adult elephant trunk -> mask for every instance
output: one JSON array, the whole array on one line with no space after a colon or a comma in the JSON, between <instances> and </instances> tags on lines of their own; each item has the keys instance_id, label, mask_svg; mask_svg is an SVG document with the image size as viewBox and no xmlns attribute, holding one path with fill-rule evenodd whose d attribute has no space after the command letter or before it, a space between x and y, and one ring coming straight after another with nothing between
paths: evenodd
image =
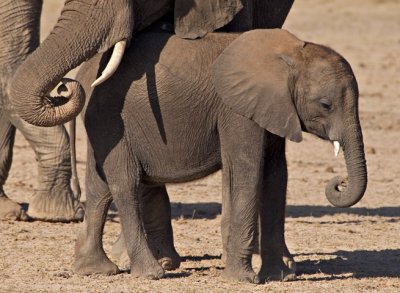
<instances>
[{"instance_id":1,"label":"adult elephant trunk","mask_svg":"<svg viewBox=\"0 0 400 293\"><path fill-rule=\"evenodd\" d=\"M337 207L349 207L360 201L364 194L367 186L367 171L362 132L358 116L358 108L356 104L356 110L349 115L351 118L345 121L345 125L346 125L341 143L343 147L344 154L348 175L348 181L338 177L333 178L326 186L326 196L330 203Z\"/></svg>"},{"instance_id":2,"label":"adult elephant trunk","mask_svg":"<svg viewBox=\"0 0 400 293\"><path fill-rule=\"evenodd\" d=\"M65 74L99 52L104 52L120 41L130 40L133 28L133 13L131 0L116 0L112 1L100 0L67 0L58 22L49 36L36 51L31 54L21 65L14 76L11 88L11 99L17 113L26 121L37 126L52 126L64 123L78 115L84 104L84 92L79 83L73 80L62 79ZM55 88L60 81L63 83L57 90L58 95L54 97L50 96L50 92ZM112 74L116 67L106 69L106 77ZM118 57L122 57L121 52L117 52ZM114 55L113 59L119 59ZM103 76L101 81L106 80ZM115 65L119 65L117 60Z\"/></svg>"}]
</instances>

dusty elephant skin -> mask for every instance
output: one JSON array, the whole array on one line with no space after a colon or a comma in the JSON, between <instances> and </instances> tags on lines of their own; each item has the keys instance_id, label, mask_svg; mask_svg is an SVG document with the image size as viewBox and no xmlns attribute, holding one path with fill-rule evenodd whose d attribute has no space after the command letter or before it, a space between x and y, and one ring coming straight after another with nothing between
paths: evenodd
<instances>
[{"instance_id":1,"label":"dusty elephant skin","mask_svg":"<svg viewBox=\"0 0 400 293\"><path fill-rule=\"evenodd\" d=\"M39 49L22 64L16 74L12 92L15 107L20 115L27 121L36 125L47 126L58 124L66 121L75 116L83 105L84 93L78 83L69 79L62 79L65 73L82 62L97 53L105 51L121 40L129 40L132 31L140 31L169 12L174 11L175 28L183 38L194 38L229 24L223 29L230 31L242 31L259 27L280 27L284 21L293 2L292 0L281 1L271 0L261 2L257 0L243 1L225 1L210 7L210 0L190 1L142 1L95 1L91 0L83 1L70 0L66 2L60 18L55 28ZM49 215L49 211L61 212L58 207L70 190L69 186L61 189L55 186L54 193L61 193L56 203L44 202L45 196L39 193L31 205L31 212L35 217L55 221L69 219L59 215L56 217ZM35 22L30 23L32 29L38 30L38 17L40 13L41 1L21 1L18 7L22 8L36 16ZM180 265L175 250L167 249L173 257L165 259L162 252L157 253L164 268L174 268ZM6 217L19 217L19 206L4 198L7 205ZM57 89L59 96L51 98L49 93L61 79L63 85ZM69 208L75 208L75 201L71 204L67 201L62 203ZM98 84L100 80L104 82L105 78L100 78L93 84ZM190 26L182 32L185 25ZM9 212L10 207L16 211ZM106 67L103 73L109 71ZM13 5L9 1L8 6ZM161 251L157 248L153 251ZM68 182L59 180L63 183Z\"/></svg>"},{"instance_id":2,"label":"dusty elephant skin","mask_svg":"<svg viewBox=\"0 0 400 293\"><path fill-rule=\"evenodd\" d=\"M63 80L63 85L58 88L58 96L51 100L47 98L49 94L62 79L66 73L80 64L98 52L104 52L119 42L125 42L130 39L133 29L133 19L132 0L99 1L87 0L82 1L74 0L67 0L57 24L45 41L19 67L15 75L11 89L12 102L20 116L27 122L40 126L51 126L61 124L70 120L78 114L83 107L85 95L80 85L72 80ZM45 120L50 122L44 123Z\"/></svg>"},{"instance_id":3,"label":"dusty elephant skin","mask_svg":"<svg viewBox=\"0 0 400 293\"><path fill-rule=\"evenodd\" d=\"M107 56L100 56L84 65L78 76L87 93L91 93L84 119L89 141L87 176L87 215L76 244L74 270L79 273L115 273L119 269L107 258L102 246L102 231L109 203L113 198L119 210L133 275L155 279L165 276L164 272L154 257L154 252L145 237L141 222L143 216L146 230L146 217L153 218L153 213L163 215L157 210L140 211L140 200L146 189L172 182L184 182L203 177L222 168L223 186L222 233L226 260L225 277L256 283L266 279L293 279L294 273L286 262L290 257L284 238L284 218L287 177L287 168L285 156L285 138L298 142L302 140L302 129L328 141L337 141L343 146L349 177L347 188L336 186L327 190L327 198L337 206L348 206L360 200L365 190L367 179L362 137L358 116L358 96L356 80L348 63L339 55L329 48L301 41L285 30L256 30L239 36L234 34L211 34L198 41L187 41L165 33L147 33L134 38L136 45L128 51L120 68L110 80L91 92L90 83L104 65ZM258 276L252 269L251 258L254 247L258 215L260 219L262 267Z\"/></svg>"},{"instance_id":4,"label":"dusty elephant skin","mask_svg":"<svg viewBox=\"0 0 400 293\"><path fill-rule=\"evenodd\" d=\"M12 101L18 113L25 121L38 126L52 126L61 124L71 120L78 115L84 106L85 94L80 85L74 80L63 78L67 72L89 59L98 53L102 53L113 47L115 53L110 59L110 64L103 70L103 75L93 82L93 86L98 85L106 80L114 73L120 62L125 48L133 33L142 30L166 15L171 15L177 34L183 38L194 38L201 37L207 33L228 25L225 29L229 31L244 31L255 28L270 28L281 27L294 0L279 1L275 0L262 1L258 0L228 0L224 1L204 0L116 0L112 1L104 0L68 0L65 5L57 24L49 36L33 54L23 62L16 73L11 90ZM58 87L56 97L49 94L61 81L62 85Z\"/></svg>"},{"instance_id":5,"label":"dusty elephant skin","mask_svg":"<svg viewBox=\"0 0 400 293\"><path fill-rule=\"evenodd\" d=\"M400 138L400 100L399 83L400 61L397 57L398 41L400 2L395 0L309 0L295 2L284 26L301 39L328 45L346 57L356 75L360 93L359 108L368 169L368 187L363 199L353 207L343 209L330 206L324 195L324 187L331 177L347 174L343 152L334 158L331 143L303 133L303 143L286 142L286 156L288 167L288 180L285 239L297 265L296 282L269 282L263 285L225 281L221 276L226 262L219 256L223 253L220 233L221 212L221 170L198 181L167 185L172 207L172 222L175 246L182 259L180 267L174 271L168 271L164 279L157 281L134 279L127 272L107 277L100 275L80 276L73 273L72 268L75 240L81 224L53 224L41 222L24 222L0 221L0 292L213 292L341 292L345 293L366 292L400 293L400 237L400 199L398 191L400 187L399 150L397 142ZM32 148L22 135L17 132L12 166L5 188L11 198L19 202L29 202L29 195L37 179L37 166ZM124 264L111 257L112 246L121 231L119 215L112 208L108 213L103 236L103 243L106 254L122 269ZM57 21L64 1L44 0L41 26L44 37ZM78 169L80 177L84 181L86 160L86 134L81 119L78 119ZM260 255L254 255L252 264L256 273L260 268ZM83 185L83 200L86 193Z\"/></svg>"},{"instance_id":6,"label":"dusty elephant skin","mask_svg":"<svg viewBox=\"0 0 400 293\"><path fill-rule=\"evenodd\" d=\"M3 187L8 177L12 162L14 141L16 130L20 131L34 149L39 168L38 185L29 206L28 214L31 218L40 220L68 222L83 219L83 210L74 196L70 187L71 171L70 152L68 135L63 125L45 129L31 125L21 119L15 112L11 105L9 96L10 84L14 74L18 67L25 59L39 44L39 22L42 0L19 0L15 1L5 0L0 3L0 92L0 219L28 219L21 206L7 197Z\"/></svg>"}]
</instances>

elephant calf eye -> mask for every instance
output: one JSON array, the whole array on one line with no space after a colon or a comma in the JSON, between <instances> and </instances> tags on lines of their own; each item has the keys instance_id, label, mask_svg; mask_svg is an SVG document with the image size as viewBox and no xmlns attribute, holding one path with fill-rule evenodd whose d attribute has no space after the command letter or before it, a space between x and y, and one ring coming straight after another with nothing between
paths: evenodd
<instances>
[{"instance_id":1,"label":"elephant calf eye","mask_svg":"<svg viewBox=\"0 0 400 293\"><path fill-rule=\"evenodd\" d=\"M330 100L323 98L324 99L320 99L320 101L319 101L322 108L327 111L331 111L332 109L332 102Z\"/></svg>"}]
</instances>

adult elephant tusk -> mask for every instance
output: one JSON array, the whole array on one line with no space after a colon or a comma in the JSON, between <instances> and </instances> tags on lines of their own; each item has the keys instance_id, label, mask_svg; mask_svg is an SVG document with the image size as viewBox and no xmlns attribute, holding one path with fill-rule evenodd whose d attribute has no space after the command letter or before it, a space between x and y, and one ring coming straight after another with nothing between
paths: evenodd
<instances>
[{"instance_id":1,"label":"adult elephant tusk","mask_svg":"<svg viewBox=\"0 0 400 293\"><path fill-rule=\"evenodd\" d=\"M95 80L90 87L94 87L99 85L104 82L112 76L117 69L123 57L127 42L126 40L122 40L115 44L111 57L106 67L103 71L100 77Z\"/></svg>"},{"instance_id":2,"label":"adult elephant tusk","mask_svg":"<svg viewBox=\"0 0 400 293\"><path fill-rule=\"evenodd\" d=\"M336 157L337 157L340 151L341 147L339 142L338 141L334 141L333 143L334 147L334 153Z\"/></svg>"}]
</instances>

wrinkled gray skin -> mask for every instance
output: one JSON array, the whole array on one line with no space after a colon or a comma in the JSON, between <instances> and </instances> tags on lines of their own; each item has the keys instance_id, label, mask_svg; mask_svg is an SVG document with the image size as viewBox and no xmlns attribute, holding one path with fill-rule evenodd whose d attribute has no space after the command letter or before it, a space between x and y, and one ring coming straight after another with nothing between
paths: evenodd
<instances>
[{"instance_id":1,"label":"wrinkled gray skin","mask_svg":"<svg viewBox=\"0 0 400 293\"><path fill-rule=\"evenodd\" d=\"M38 163L38 185L29 206L28 214L31 218L49 221L70 221L83 219L83 210L74 196L70 188L71 170L70 149L68 135L63 125L47 128L38 127L27 123L18 116L11 105L9 98L10 83L17 68L24 60L39 44L40 13L42 4L42 0L3 0L0 4L0 130L0 219L27 219L26 215L22 212L21 206L7 197L3 188L11 167L14 141L16 129L20 131L27 140L35 152Z\"/></svg>"},{"instance_id":2,"label":"wrinkled gray skin","mask_svg":"<svg viewBox=\"0 0 400 293\"><path fill-rule=\"evenodd\" d=\"M281 27L294 0L226 0L222 1L210 0L67 0L58 22L49 36L32 55L23 62L16 73L11 90L12 101L19 115L26 121L32 124L42 126L52 126L61 124L70 120L79 114L84 104L85 94L78 82L72 80L62 79L65 74L99 52L105 52L121 40L130 40L133 33L142 30L162 17L173 21L175 31L181 38L197 38L226 25L226 31L243 31L255 28L272 28ZM58 88L58 96L50 98L50 93L60 81L64 84Z\"/></svg>"},{"instance_id":3,"label":"wrinkled gray skin","mask_svg":"<svg viewBox=\"0 0 400 293\"><path fill-rule=\"evenodd\" d=\"M59 96L51 98L49 94L67 72L93 56L98 52L103 52L109 49L117 42L124 39L130 39L132 33L142 30L158 19L163 16L174 22L174 30L181 38L194 38L203 37L206 33L219 29L227 31L244 31L254 28L268 28L281 27L291 7L293 0L228 0L224 1L204 0L133 0L96 1L92 0L67 0L55 29L39 48L20 67L16 74L12 88L12 94L13 102L19 114L27 121L36 125L48 126L60 124L77 115L84 104L84 93L79 84L73 81L61 80L65 84L58 89ZM163 224L156 229L157 223L153 223L148 230L162 231L165 235L161 237L167 245L157 254L161 263L165 269L171 269L179 266L179 260L171 242L172 236L172 230L169 225L165 230ZM169 203L166 192L159 192L160 200L155 200L156 204ZM158 208L159 211L166 211L160 222L169 215L169 205ZM120 254L124 246L119 244L119 249L115 249L116 254ZM164 258L165 253L170 257Z\"/></svg>"},{"instance_id":4,"label":"wrinkled gray skin","mask_svg":"<svg viewBox=\"0 0 400 293\"><path fill-rule=\"evenodd\" d=\"M134 39L135 45L125 55L122 65L110 80L92 91L90 84L106 64L107 56L98 56L85 64L77 77L90 97L85 112L84 121L89 140L87 176L87 208L85 220L76 244L74 271L83 274L99 273L110 274L118 272L118 267L107 258L102 245L102 233L108 206L113 199L118 207L131 265L131 275L155 279L164 277L164 271L156 259L159 255L151 239L147 240L144 232L166 213L157 209L164 204L146 209L144 203L165 193L164 183L192 181L222 169L223 179L222 205L223 209L222 231L226 262L224 277L256 283L268 279L294 279L294 272L287 264L287 250L284 239L284 215L287 181L287 168L285 156L285 138L298 142L302 140L302 129L328 141L339 141L343 147L349 179L346 186L340 186L337 178L327 185L326 196L336 206L350 206L360 200L366 190L367 174L362 135L358 114L358 92L356 80L348 63L338 54L326 47L304 42L283 30L256 30L240 35L219 33L209 34L200 40L188 41L166 33L144 33ZM254 247L258 218L260 222L262 267L258 275L252 270L251 259ZM166 216L165 229L170 229L170 221ZM154 227L162 228L158 222Z\"/></svg>"}]
</instances>

